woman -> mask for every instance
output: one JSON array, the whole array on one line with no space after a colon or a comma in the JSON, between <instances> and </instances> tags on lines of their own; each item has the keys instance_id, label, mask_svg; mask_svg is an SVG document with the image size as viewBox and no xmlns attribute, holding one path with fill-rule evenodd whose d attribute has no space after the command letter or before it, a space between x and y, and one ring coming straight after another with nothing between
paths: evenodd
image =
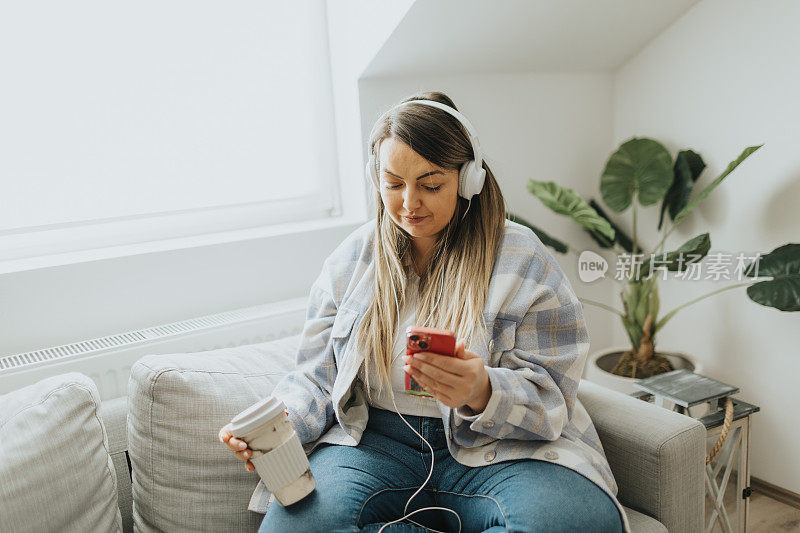
<instances>
[{"instance_id":1,"label":"woman","mask_svg":"<svg viewBox=\"0 0 800 533\"><path fill-rule=\"evenodd\" d=\"M439 531L629 531L628 521L616 497L617 487L594 428L576 393L589 344L580 304L562 270L532 230L505 219L504 201L497 182L483 159L474 129L445 94L432 91L412 96L382 115L370 134L368 173L376 188L377 217L355 231L328 257L310 292L307 320L301 336L296 368L277 385L272 394L283 400L310 461L318 488L303 500L286 507L269 504L263 482L259 482L249 509L267 513L259 531L425 531L424 526ZM405 360L405 331L408 324L453 330L457 337L456 357L424 352ZM225 426L219 435L252 472L251 453L244 443L232 437ZM410 395L403 390L406 371L433 397Z\"/></svg>"}]
</instances>

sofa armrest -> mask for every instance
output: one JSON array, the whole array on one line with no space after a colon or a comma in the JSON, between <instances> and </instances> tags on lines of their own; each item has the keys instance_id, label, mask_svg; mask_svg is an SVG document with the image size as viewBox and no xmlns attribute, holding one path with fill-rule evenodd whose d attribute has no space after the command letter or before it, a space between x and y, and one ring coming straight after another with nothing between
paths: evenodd
<instances>
[{"instance_id":1,"label":"sofa armrest","mask_svg":"<svg viewBox=\"0 0 800 533\"><path fill-rule=\"evenodd\" d=\"M671 533L702 531L704 526L706 429L702 423L690 417L623 394L582 379L577 396L586 409L595 426L619 488L618 498L623 505L647 514L662 522Z\"/></svg>"}]
</instances>

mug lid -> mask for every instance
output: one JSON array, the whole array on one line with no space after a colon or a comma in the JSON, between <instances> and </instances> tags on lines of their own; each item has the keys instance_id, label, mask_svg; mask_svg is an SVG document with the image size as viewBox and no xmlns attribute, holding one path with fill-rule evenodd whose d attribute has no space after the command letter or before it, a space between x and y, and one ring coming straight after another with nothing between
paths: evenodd
<instances>
[{"instance_id":1,"label":"mug lid","mask_svg":"<svg viewBox=\"0 0 800 533\"><path fill-rule=\"evenodd\" d=\"M234 436L243 435L252 431L271 420L286 409L285 405L282 401L271 395L258 401L234 417L231 421L231 431Z\"/></svg>"}]
</instances>

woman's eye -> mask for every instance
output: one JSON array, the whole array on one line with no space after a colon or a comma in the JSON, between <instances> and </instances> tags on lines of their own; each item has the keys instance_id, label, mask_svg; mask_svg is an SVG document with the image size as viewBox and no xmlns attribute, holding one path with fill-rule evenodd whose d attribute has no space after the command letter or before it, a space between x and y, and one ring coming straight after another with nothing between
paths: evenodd
<instances>
[{"instance_id":1,"label":"woman's eye","mask_svg":"<svg viewBox=\"0 0 800 533\"><path fill-rule=\"evenodd\" d=\"M435 192L439 190L441 187L441 185L435 187L423 186L424 189L431 192ZM402 184L390 185L388 184L384 187L389 190L396 189L402 186L404 184L400 183Z\"/></svg>"}]
</instances>

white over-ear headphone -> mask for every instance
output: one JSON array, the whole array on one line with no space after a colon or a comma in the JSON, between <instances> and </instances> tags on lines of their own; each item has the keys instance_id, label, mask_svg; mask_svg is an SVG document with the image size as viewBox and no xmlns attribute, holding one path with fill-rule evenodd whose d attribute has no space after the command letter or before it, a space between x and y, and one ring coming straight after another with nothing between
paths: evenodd
<instances>
[{"instance_id":1,"label":"white over-ear headphone","mask_svg":"<svg viewBox=\"0 0 800 533\"><path fill-rule=\"evenodd\" d=\"M421 104L439 108L454 116L463 124L467 131L472 145L474 158L462 165L459 171L459 178L458 195L468 200L482 190L486 173L483 167L483 156L475 128L464 115L447 105L432 100L410 100L397 105L392 108L383 115L395 109L408 104ZM366 165L366 173L376 188L379 188L379 180L375 154L369 148L368 161Z\"/></svg>"}]
</instances>

